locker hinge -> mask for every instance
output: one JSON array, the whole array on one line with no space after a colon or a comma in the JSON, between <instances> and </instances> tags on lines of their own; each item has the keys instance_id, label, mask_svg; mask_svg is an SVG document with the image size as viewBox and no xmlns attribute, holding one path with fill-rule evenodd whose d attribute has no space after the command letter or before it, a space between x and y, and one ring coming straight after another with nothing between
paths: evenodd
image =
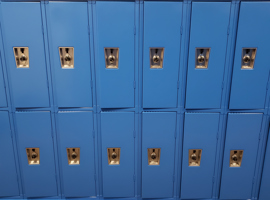
<instances>
[{"instance_id":1,"label":"locker hinge","mask_svg":"<svg viewBox=\"0 0 270 200\"><path fill-rule=\"evenodd\" d=\"M230 27L228 25L227 31L227 35L231 34L230 33Z\"/></svg>"},{"instance_id":2,"label":"locker hinge","mask_svg":"<svg viewBox=\"0 0 270 200\"><path fill-rule=\"evenodd\" d=\"M177 135L177 131L175 131L174 136L176 140Z\"/></svg>"},{"instance_id":3,"label":"locker hinge","mask_svg":"<svg viewBox=\"0 0 270 200\"><path fill-rule=\"evenodd\" d=\"M178 80L177 83L177 89L179 89L180 82Z\"/></svg>"},{"instance_id":4,"label":"locker hinge","mask_svg":"<svg viewBox=\"0 0 270 200\"><path fill-rule=\"evenodd\" d=\"M88 26L88 34L90 37L90 26Z\"/></svg>"},{"instance_id":5,"label":"locker hinge","mask_svg":"<svg viewBox=\"0 0 270 200\"><path fill-rule=\"evenodd\" d=\"M49 88L49 82L47 78L47 88Z\"/></svg>"},{"instance_id":6,"label":"locker hinge","mask_svg":"<svg viewBox=\"0 0 270 200\"><path fill-rule=\"evenodd\" d=\"M259 140L261 140L262 132L260 132L259 135Z\"/></svg>"},{"instance_id":7,"label":"locker hinge","mask_svg":"<svg viewBox=\"0 0 270 200\"><path fill-rule=\"evenodd\" d=\"M95 131L93 129L93 138L95 138Z\"/></svg>"},{"instance_id":8,"label":"locker hinge","mask_svg":"<svg viewBox=\"0 0 270 200\"><path fill-rule=\"evenodd\" d=\"M11 130L10 131L10 135L13 140L13 136Z\"/></svg>"},{"instance_id":9,"label":"locker hinge","mask_svg":"<svg viewBox=\"0 0 270 200\"><path fill-rule=\"evenodd\" d=\"M134 173L133 178L134 182L136 182L136 175Z\"/></svg>"},{"instance_id":10,"label":"locker hinge","mask_svg":"<svg viewBox=\"0 0 270 200\"><path fill-rule=\"evenodd\" d=\"M215 176L213 176L212 181L214 184L215 180Z\"/></svg>"},{"instance_id":11,"label":"locker hinge","mask_svg":"<svg viewBox=\"0 0 270 200\"><path fill-rule=\"evenodd\" d=\"M223 91L224 85L224 80L222 83L222 87L221 87Z\"/></svg>"},{"instance_id":12,"label":"locker hinge","mask_svg":"<svg viewBox=\"0 0 270 200\"><path fill-rule=\"evenodd\" d=\"M183 26L181 26L180 29L180 35L182 35L183 31Z\"/></svg>"},{"instance_id":13,"label":"locker hinge","mask_svg":"<svg viewBox=\"0 0 270 200\"><path fill-rule=\"evenodd\" d=\"M136 138L136 131L134 129L133 133L133 137Z\"/></svg>"},{"instance_id":14,"label":"locker hinge","mask_svg":"<svg viewBox=\"0 0 270 200\"><path fill-rule=\"evenodd\" d=\"M252 184L256 183L255 182L255 177L253 177Z\"/></svg>"},{"instance_id":15,"label":"locker hinge","mask_svg":"<svg viewBox=\"0 0 270 200\"><path fill-rule=\"evenodd\" d=\"M4 88L6 88L6 84L4 80L3 83L4 81Z\"/></svg>"},{"instance_id":16,"label":"locker hinge","mask_svg":"<svg viewBox=\"0 0 270 200\"><path fill-rule=\"evenodd\" d=\"M133 84L134 90L136 87L136 81L134 81Z\"/></svg>"},{"instance_id":17,"label":"locker hinge","mask_svg":"<svg viewBox=\"0 0 270 200\"><path fill-rule=\"evenodd\" d=\"M93 88L93 80L91 80L91 88Z\"/></svg>"},{"instance_id":18,"label":"locker hinge","mask_svg":"<svg viewBox=\"0 0 270 200\"><path fill-rule=\"evenodd\" d=\"M173 182L175 182L175 175L173 175Z\"/></svg>"},{"instance_id":19,"label":"locker hinge","mask_svg":"<svg viewBox=\"0 0 270 200\"><path fill-rule=\"evenodd\" d=\"M136 35L136 26L134 26L134 35Z\"/></svg>"},{"instance_id":20,"label":"locker hinge","mask_svg":"<svg viewBox=\"0 0 270 200\"><path fill-rule=\"evenodd\" d=\"M54 138L53 134L53 130L51 130L51 132L52 140Z\"/></svg>"},{"instance_id":21,"label":"locker hinge","mask_svg":"<svg viewBox=\"0 0 270 200\"><path fill-rule=\"evenodd\" d=\"M219 137L219 133L218 132L216 138L218 141Z\"/></svg>"},{"instance_id":22,"label":"locker hinge","mask_svg":"<svg viewBox=\"0 0 270 200\"><path fill-rule=\"evenodd\" d=\"M94 179L96 182L97 178L97 175L95 173L94 175Z\"/></svg>"}]
</instances>

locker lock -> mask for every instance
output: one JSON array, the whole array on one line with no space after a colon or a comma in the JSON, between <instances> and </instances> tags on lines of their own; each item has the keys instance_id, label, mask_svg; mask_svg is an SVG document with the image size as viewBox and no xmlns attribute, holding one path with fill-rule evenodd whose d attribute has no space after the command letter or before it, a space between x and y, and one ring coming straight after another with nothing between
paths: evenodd
<instances>
[{"instance_id":1,"label":"locker lock","mask_svg":"<svg viewBox=\"0 0 270 200\"><path fill-rule=\"evenodd\" d=\"M196 48L195 50L196 54L195 52L196 59L195 66L196 69L207 69L208 67L208 63L210 51L210 48Z\"/></svg>"},{"instance_id":2,"label":"locker lock","mask_svg":"<svg viewBox=\"0 0 270 200\"><path fill-rule=\"evenodd\" d=\"M200 166L201 158L202 150L200 149L190 149L189 152L189 166Z\"/></svg>"},{"instance_id":3,"label":"locker lock","mask_svg":"<svg viewBox=\"0 0 270 200\"><path fill-rule=\"evenodd\" d=\"M243 48L242 51L242 65L241 69L252 69L254 68L254 64L256 55L256 50L258 49L254 48Z\"/></svg>"},{"instance_id":4,"label":"locker lock","mask_svg":"<svg viewBox=\"0 0 270 200\"><path fill-rule=\"evenodd\" d=\"M153 62L155 63L159 63L160 59L159 55L155 54L153 57Z\"/></svg>"},{"instance_id":5,"label":"locker lock","mask_svg":"<svg viewBox=\"0 0 270 200\"><path fill-rule=\"evenodd\" d=\"M119 52L119 48L104 48L105 59L106 67L107 68L112 69L116 69L118 68Z\"/></svg>"},{"instance_id":6,"label":"locker lock","mask_svg":"<svg viewBox=\"0 0 270 200\"><path fill-rule=\"evenodd\" d=\"M67 149L67 153L68 163L70 165L79 165L80 163L80 148L67 148L66 151Z\"/></svg>"},{"instance_id":7,"label":"locker lock","mask_svg":"<svg viewBox=\"0 0 270 200\"><path fill-rule=\"evenodd\" d=\"M74 48L72 47L59 47L59 52L61 65L62 69L73 69L74 67Z\"/></svg>"},{"instance_id":8,"label":"locker lock","mask_svg":"<svg viewBox=\"0 0 270 200\"><path fill-rule=\"evenodd\" d=\"M155 69L156 67L156 69L163 68L163 60L164 52L164 48L150 48L150 67L151 69Z\"/></svg>"},{"instance_id":9,"label":"locker lock","mask_svg":"<svg viewBox=\"0 0 270 200\"><path fill-rule=\"evenodd\" d=\"M160 155L161 149L159 148L149 148L148 151L148 165L159 165L160 163Z\"/></svg>"},{"instance_id":10,"label":"locker lock","mask_svg":"<svg viewBox=\"0 0 270 200\"><path fill-rule=\"evenodd\" d=\"M28 47L15 47L13 48L16 64L17 68L29 68L29 51Z\"/></svg>"},{"instance_id":11,"label":"locker lock","mask_svg":"<svg viewBox=\"0 0 270 200\"><path fill-rule=\"evenodd\" d=\"M26 151L28 160L28 164L31 165L39 165L40 163L39 148L26 148Z\"/></svg>"},{"instance_id":12,"label":"locker lock","mask_svg":"<svg viewBox=\"0 0 270 200\"><path fill-rule=\"evenodd\" d=\"M108 164L111 165L119 165L120 163L120 148L107 148L108 160Z\"/></svg>"},{"instance_id":13,"label":"locker lock","mask_svg":"<svg viewBox=\"0 0 270 200\"><path fill-rule=\"evenodd\" d=\"M113 64L115 61L115 56L111 54L112 55L109 55L108 59L110 64Z\"/></svg>"},{"instance_id":14,"label":"locker lock","mask_svg":"<svg viewBox=\"0 0 270 200\"><path fill-rule=\"evenodd\" d=\"M247 53L245 56L244 54L243 61L246 65L247 64L249 63L251 59L249 55Z\"/></svg>"},{"instance_id":15,"label":"locker lock","mask_svg":"<svg viewBox=\"0 0 270 200\"><path fill-rule=\"evenodd\" d=\"M205 58L203 54L199 54L198 58L196 59L198 59L198 63L200 63L200 64L205 62Z\"/></svg>"},{"instance_id":16,"label":"locker lock","mask_svg":"<svg viewBox=\"0 0 270 200\"><path fill-rule=\"evenodd\" d=\"M240 167L241 165L243 154L243 150L231 150L230 153L230 167Z\"/></svg>"}]
</instances>

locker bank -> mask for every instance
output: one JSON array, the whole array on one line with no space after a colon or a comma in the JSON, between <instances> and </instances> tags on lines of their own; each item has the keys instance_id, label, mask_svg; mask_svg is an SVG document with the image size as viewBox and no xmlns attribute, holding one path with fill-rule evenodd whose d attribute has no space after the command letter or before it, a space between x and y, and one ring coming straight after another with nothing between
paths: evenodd
<instances>
[{"instance_id":1,"label":"locker bank","mask_svg":"<svg viewBox=\"0 0 270 200\"><path fill-rule=\"evenodd\" d=\"M270 113L270 67L268 52L270 44L270 2L262 0L134 0L69 0L65 1L29 0L1 0L0 5L0 147L2 151L0 162L0 199L125 199L138 200L149 199L180 200L270 200L270 139L269 135Z\"/></svg>"}]
</instances>

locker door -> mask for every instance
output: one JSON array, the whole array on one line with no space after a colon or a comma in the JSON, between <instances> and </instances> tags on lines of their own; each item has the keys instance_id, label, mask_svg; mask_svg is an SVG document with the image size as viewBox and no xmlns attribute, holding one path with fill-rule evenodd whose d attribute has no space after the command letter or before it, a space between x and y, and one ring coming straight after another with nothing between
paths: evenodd
<instances>
[{"instance_id":1,"label":"locker door","mask_svg":"<svg viewBox=\"0 0 270 200\"><path fill-rule=\"evenodd\" d=\"M4 81L2 68L0 63L0 107L7 107L7 101L5 88L4 85L5 87Z\"/></svg>"},{"instance_id":2,"label":"locker door","mask_svg":"<svg viewBox=\"0 0 270 200\"><path fill-rule=\"evenodd\" d=\"M0 186L1 190L0 191L0 197L17 196L19 196L19 193L18 182L14 157L14 153L12 140L10 128L9 114L10 113L2 111L4 112L0 112L0 145L3 152L1 155L0 170L0 178L1 176Z\"/></svg>"},{"instance_id":3,"label":"locker door","mask_svg":"<svg viewBox=\"0 0 270 200\"><path fill-rule=\"evenodd\" d=\"M107 108L134 107L134 62L135 64L134 55L134 14L134 2L124 2L102 1L96 1L96 39L95 43L96 47L97 74L98 87L100 102L100 106L103 108ZM112 55L114 57L115 65L110 65L109 59Z\"/></svg>"},{"instance_id":4,"label":"locker door","mask_svg":"<svg viewBox=\"0 0 270 200\"><path fill-rule=\"evenodd\" d=\"M265 104L266 89L269 73L269 61L266 55L269 50L270 36L270 26L264 26L270 22L270 2L241 2L238 27L237 39L235 53L233 74L230 99L230 109L263 109ZM242 67L245 56L244 49L251 49L256 52L249 56L251 60L255 57L253 61L253 68L252 66L244 68Z\"/></svg>"},{"instance_id":5,"label":"locker door","mask_svg":"<svg viewBox=\"0 0 270 200\"><path fill-rule=\"evenodd\" d=\"M58 130L58 134L60 139L60 148L62 168L63 182L63 189L65 197L83 197L96 196L95 192L94 167L94 151L93 128L93 112L58 112L57 117ZM69 163L73 160L67 154L69 150L68 148L79 148L79 152L75 154L79 158L77 163Z\"/></svg>"},{"instance_id":6,"label":"locker door","mask_svg":"<svg viewBox=\"0 0 270 200\"><path fill-rule=\"evenodd\" d=\"M101 124L102 146L102 161L103 183L103 197L134 197L134 178L133 176L135 172L134 169L134 138L133 134L134 130L134 112L128 112L124 113L122 112L101 112ZM113 162L112 155L114 149L116 149L115 153L116 153L118 161Z\"/></svg>"},{"instance_id":7,"label":"locker door","mask_svg":"<svg viewBox=\"0 0 270 200\"><path fill-rule=\"evenodd\" d=\"M268 134L268 141L267 148L265 156L262 178L261 182L260 191L259 199L262 200L269 200L270 198L270 194L269 190L270 186L270 178L269 180L270 174L270 138Z\"/></svg>"},{"instance_id":8,"label":"locker door","mask_svg":"<svg viewBox=\"0 0 270 200\"><path fill-rule=\"evenodd\" d=\"M49 102L46 67L45 60L44 43L43 38L40 3L28 3L8 2L4 2L1 4L2 8L3 23L2 27L5 46L5 51L7 66L10 76L11 89L14 105L16 107L49 107ZM15 54L18 61L16 62L15 59ZM22 62L18 62L22 60L25 60ZM29 62L28 65L25 63Z\"/></svg>"},{"instance_id":9,"label":"locker door","mask_svg":"<svg viewBox=\"0 0 270 200\"><path fill-rule=\"evenodd\" d=\"M175 144L176 122L176 112L143 112L142 127L142 198L169 198L173 197L173 189L174 159ZM159 157L157 163L151 161L153 149L159 149L160 152L155 151L157 159Z\"/></svg>"},{"instance_id":10,"label":"locker door","mask_svg":"<svg viewBox=\"0 0 270 200\"><path fill-rule=\"evenodd\" d=\"M231 3L227 2L193 2L192 7L191 28L189 54L188 69L187 81L186 102L186 108L192 109L201 108L220 108L222 90L222 86L225 62L226 55L227 33L228 23L229 25L230 7Z\"/></svg>"},{"instance_id":11,"label":"locker door","mask_svg":"<svg viewBox=\"0 0 270 200\"><path fill-rule=\"evenodd\" d=\"M261 113L249 113L243 114L229 113L228 117L225 146L222 176L220 194L220 199L251 199L252 184L256 162L258 144L263 114ZM230 155L235 151L243 151L242 156L237 158L238 164L236 165L231 165L232 161L234 154Z\"/></svg>"},{"instance_id":12,"label":"locker door","mask_svg":"<svg viewBox=\"0 0 270 200\"><path fill-rule=\"evenodd\" d=\"M143 70L143 108L177 107L177 87L179 68L180 42L180 30L182 18L182 2L144 2L144 37ZM152 60L155 58L156 50L164 52L156 52L160 57L161 61L159 65L155 65Z\"/></svg>"},{"instance_id":13,"label":"locker door","mask_svg":"<svg viewBox=\"0 0 270 200\"><path fill-rule=\"evenodd\" d=\"M24 189L26 197L42 197L57 196L57 191L56 176L54 154L54 150L52 138L52 133L50 112L15 112L16 121L16 125L18 138L19 152L21 163ZM32 150L37 153L35 154L36 158L39 158L39 163L31 161ZM29 157L27 153L31 153Z\"/></svg>"},{"instance_id":14,"label":"locker door","mask_svg":"<svg viewBox=\"0 0 270 200\"><path fill-rule=\"evenodd\" d=\"M50 48L52 59L52 72L54 73L55 91L58 107L92 107L91 77L89 44L88 23L87 2L50 2L47 6L48 9L47 14L49 25ZM66 63L65 61L60 59L60 55L62 59L71 59L70 63Z\"/></svg>"},{"instance_id":15,"label":"locker door","mask_svg":"<svg viewBox=\"0 0 270 200\"><path fill-rule=\"evenodd\" d=\"M219 113L186 113L185 116L184 139L183 156L182 172L181 195L181 199L208 199L212 198L212 193L214 170L216 155L217 136L219 124ZM198 154L195 152L200 151Z\"/></svg>"}]
</instances>

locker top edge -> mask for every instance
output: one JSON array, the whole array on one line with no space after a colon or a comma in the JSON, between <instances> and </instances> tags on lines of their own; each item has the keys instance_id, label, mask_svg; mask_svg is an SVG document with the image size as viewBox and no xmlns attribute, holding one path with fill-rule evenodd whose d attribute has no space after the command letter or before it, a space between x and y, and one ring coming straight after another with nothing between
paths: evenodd
<instances>
[{"instance_id":1,"label":"locker top edge","mask_svg":"<svg viewBox=\"0 0 270 200\"><path fill-rule=\"evenodd\" d=\"M164 2L181 2L185 1L190 2L238 2L236 1L243 2L266 2L270 0L51 0L49 1L66 2L86 2L91 1L89 2L104 1L109 1L114 2L112 1L119 2L142 2L147 1ZM0 0L0 4L2 2L48 2L48 0Z\"/></svg>"}]
</instances>

